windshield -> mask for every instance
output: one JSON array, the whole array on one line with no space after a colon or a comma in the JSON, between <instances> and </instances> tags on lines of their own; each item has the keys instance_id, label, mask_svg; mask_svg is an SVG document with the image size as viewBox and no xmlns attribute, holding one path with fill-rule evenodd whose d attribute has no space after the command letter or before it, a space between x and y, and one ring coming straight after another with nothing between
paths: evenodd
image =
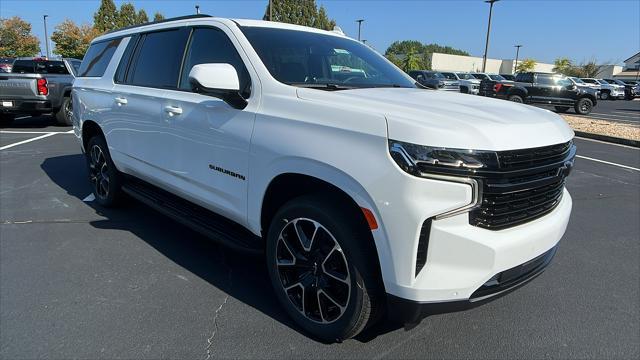
<instances>
[{"instance_id":1,"label":"windshield","mask_svg":"<svg viewBox=\"0 0 640 360\"><path fill-rule=\"evenodd\" d=\"M585 82L578 78L573 77L571 78L570 79L577 84L586 84Z\"/></svg>"},{"instance_id":2,"label":"windshield","mask_svg":"<svg viewBox=\"0 0 640 360\"><path fill-rule=\"evenodd\" d=\"M475 79L474 77L469 74L465 73L456 73L459 79L466 80Z\"/></svg>"},{"instance_id":3,"label":"windshield","mask_svg":"<svg viewBox=\"0 0 640 360\"><path fill-rule=\"evenodd\" d=\"M458 80L458 79L454 73L442 73L442 75L446 78L450 80Z\"/></svg>"},{"instance_id":4,"label":"windshield","mask_svg":"<svg viewBox=\"0 0 640 360\"><path fill-rule=\"evenodd\" d=\"M489 75L489 76L492 80L503 81L501 80L506 80L503 76L499 75Z\"/></svg>"},{"instance_id":5,"label":"windshield","mask_svg":"<svg viewBox=\"0 0 640 360\"><path fill-rule=\"evenodd\" d=\"M484 79L488 79L488 76L484 74L477 73L473 74L470 74L477 79L483 80Z\"/></svg>"},{"instance_id":6,"label":"windshield","mask_svg":"<svg viewBox=\"0 0 640 360\"><path fill-rule=\"evenodd\" d=\"M333 35L283 29L255 27L241 27L241 29L273 77L285 84L304 87L315 87L333 90L356 88L381 87L397 87L416 88L415 81L409 77L367 46L356 41Z\"/></svg>"},{"instance_id":7,"label":"windshield","mask_svg":"<svg viewBox=\"0 0 640 360\"><path fill-rule=\"evenodd\" d=\"M608 83L606 81L602 80L596 80L597 82L603 85L608 85Z\"/></svg>"}]
</instances>

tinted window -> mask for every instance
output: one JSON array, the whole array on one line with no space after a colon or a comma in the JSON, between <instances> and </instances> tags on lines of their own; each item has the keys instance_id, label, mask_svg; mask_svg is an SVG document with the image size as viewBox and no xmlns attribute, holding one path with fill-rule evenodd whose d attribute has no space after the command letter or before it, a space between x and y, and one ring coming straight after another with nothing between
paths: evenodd
<instances>
[{"instance_id":1,"label":"tinted window","mask_svg":"<svg viewBox=\"0 0 640 360\"><path fill-rule=\"evenodd\" d=\"M182 89L191 89L188 76L190 71L194 65L206 63L227 63L233 65L239 77L241 93L246 99L250 94L251 80L243 62L231 41L223 31L213 28L195 28L192 34L190 45L185 60L179 87Z\"/></svg>"},{"instance_id":2,"label":"tinted window","mask_svg":"<svg viewBox=\"0 0 640 360\"><path fill-rule=\"evenodd\" d=\"M284 29L253 27L242 27L241 29L272 76L282 83L298 86L322 89L336 89L325 85L339 85L344 89L352 87L356 88L395 86L415 88L415 83L408 78L405 74L367 46L359 42L339 36L303 31L296 31Z\"/></svg>"},{"instance_id":3,"label":"tinted window","mask_svg":"<svg viewBox=\"0 0 640 360\"><path fill-rule=\"evenodd\" d=\"M451 73L442 73L442 75L446 78L450 80L457 80L457 76L456 78L455 74Z\"/></svg>"},{"instance_id":4,"label":"tinted window","mask_svg":"<svg viewBox=\"0 0 640 360\"><path fill-rule=\"evenodd\" d=\"M134 85L163 88L177 88L179 71L188 35L187 28L145 34L141 40L141 44L138 50L127 76L127 82Z\"/></svg>"},{"instance_id":5,"label":"tinted window","mask_svg":"<svg viewBox=\"0 0 640 360\"><path fill-rule=\"evenodd\" d=\"M538 74L536 78L536 82L537 84L546 85L555 85L555 83L552 76L550 75L542 74Z\"/></svg>"},{"instance_id":6,"label":"tinted window","mask_svg":"<svg viewBox=\"0 0 640 360\"><path fill-rule=\"evenodd\" d=\"M520 82L524 82L533 83L533 74L529 73L521 73L516 76L516 81Z\"/></svg>"},{"instance_id":7,"label":"tinted window","mask_svg":"<svg viewBox=\"0 0 640 360\"><path fill-rule=\"evenodd\" d=\"M92 44L85 55L78 71L80 77L102 77L111 59L121 40L122 39L115 39L113 40L100 42Z\"/></svg>"},{"instance_id":8,"label":"tinted window","mask_svg":"<svg viewBox=\"0 0 640 360\"><path fill-rule=\"evenodd\" d=\"M34 60L16 60L13 66L12 71L14 73L26 73L49 74L67 74L69 73L63 61Z\"/></svg>"}]
</instances>

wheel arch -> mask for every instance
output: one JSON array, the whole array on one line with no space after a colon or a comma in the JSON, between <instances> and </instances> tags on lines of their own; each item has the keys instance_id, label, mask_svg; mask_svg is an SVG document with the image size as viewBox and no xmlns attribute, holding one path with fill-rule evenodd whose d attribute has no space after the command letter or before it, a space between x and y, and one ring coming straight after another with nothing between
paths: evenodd
<instances>
[{"instance_id":1,"label":"wheel arch","mask_svg":"<svg viewBox=\"0 0 640 360\"><path fill-rule=\"evenodd\" d=\"M525 88L519 87L513 87L507 92L507 96L516 95L520 96L524 99L523 100L528 96L528 92Z\"/></svg>"},{"instance_id":2,"label":"wheel arch","mask_svg":"<svg viewBox=\"0 0 640 360\"><path fill-rule=\"evenodd\" d=\"M98 123L92 120L83 120L81 128L81 137L83 149L86 151L89 140L95 135L99 135L106 139L103 132Z\"/></svg>"}]
</instances>

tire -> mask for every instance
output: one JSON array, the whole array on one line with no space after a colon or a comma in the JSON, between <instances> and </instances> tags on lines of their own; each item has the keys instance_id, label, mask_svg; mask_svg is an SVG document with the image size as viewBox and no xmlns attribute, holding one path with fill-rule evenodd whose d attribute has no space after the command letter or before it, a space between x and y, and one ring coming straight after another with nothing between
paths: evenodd
<instances>
[{"instance_id":1,"label":"tire","mask_svg":"<svg viewBox=\"0 0 640 360\"><path fill-rule=\"evenodd\" d=\"M14 121L15 117L15 115L11 114L0 114L0 125L5 126L9 125Z\"/></svg>"},{"instance_id":2,"label":"tire","mask_svg":"<svg viewBox=\"0 0 640 360\"><path fill-rule=\"evenodd\" d=\"M59 125L66 126L72 126L72 102L70 97L66 96L63 99L60 109L55 113L56 120Z\"/></svg>"},{"instance_id":3,"label":"tire","mask_svg":"<svg viewBox=\"0 0 640 360\"><path fill-rule=\"evenodd\" d=\"M607 92L601 92L600 96L601 100L608 100L610 98L610 94Z\"/></svg>"},{"instance_id":4,"label":"tire","mask_svg":"<svg viewBox=\"0 0 640 360\"><path fill-rule=\"evenodd\" d=\"M561 113L565 113L571 108L568 106L555 106L555 108L556 112Z\"/></svg>"},{"instance_id":5,"label":"tire","mask_svg":"<svg viewBox=\"0 0 640 360\"><path fill-rule=\"evenodd\" d=\"M118 204L123 195L121 188L122 180L122 175L116 168L110 156L105 139L100 135L96 135L89 140L86 153L86 158L89 175L89 179L95 199L101 206L107 207L111 207Z\"/></svg>"},{"instance_id":6,"label":"tire","mask_svg":"<svg viewBox=\"0 0 640 360\"><path fill-rule=\"evenodd\" d=\"M524 102L523 98L519 95L510 95L507 100L518 103L522 103Z\"/></svg>"},{"instance_id":7,"label":"tire","mask_svg":"<svg viewBox=\"0 0 640 360\"><path fill-rule=\"evenodd\" d=\"M340 341L355 336L367 327L372 325L382 316L383 306L382 302L384 290L378 268L376 251L367 227L353 219L358 219L339 201L332 200L326 193L295 198L284 205L273 218L267 234L266 256L268 272L278 299L289 315L305 332L318 339L329 342ZM308 242L299 238L312 239ZM307 250L303 243L310 245Z\"/></svg>"},{"instance_id":8,"label":"tire","mask_svg":"<svg viewBox=\"0 0 640 360\"><path fill-rule=\"evenodd\" d=\"M467 94L469 93L469 89L465 86L461 86L463 87L460 87L460 92L463 93Z\"/></svg>"},{"instance_id":9,"label":"tire","mask_svg":"<svg viewBox=\"0 0 640 360\"><path fill-rule=\"evenodd\" d=\"M593 107L593 103L590 99L586 98L582 98L578 100L574 106L574 109L577 114L583 115L587 115L591 112Z\"/></svg>"}]
</instances>

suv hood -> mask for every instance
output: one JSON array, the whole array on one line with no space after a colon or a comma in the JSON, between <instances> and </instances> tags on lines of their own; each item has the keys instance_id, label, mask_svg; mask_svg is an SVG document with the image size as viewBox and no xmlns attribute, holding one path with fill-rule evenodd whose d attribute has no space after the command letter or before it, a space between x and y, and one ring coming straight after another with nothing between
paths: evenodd
<instances>
[{"instance_id":1,"label":"suv hood","mask_svg":"<svg viewBox=\"0 0 640 360\"><path fill-rule=\"evenodd\" d=\"M537 147L565 142L573 138L574 133L561 117L550 111L511 102L466 94L418 89L398 88L378 88L347 90L331 92L319 90L298 88L297 92L299 98L312 101L328 102L355 109L364 113L375 113L384 115L387 119L388 135L390 139L424 145L454 148L482 150L507 150Z\"/></svg>"}]
</instances>

